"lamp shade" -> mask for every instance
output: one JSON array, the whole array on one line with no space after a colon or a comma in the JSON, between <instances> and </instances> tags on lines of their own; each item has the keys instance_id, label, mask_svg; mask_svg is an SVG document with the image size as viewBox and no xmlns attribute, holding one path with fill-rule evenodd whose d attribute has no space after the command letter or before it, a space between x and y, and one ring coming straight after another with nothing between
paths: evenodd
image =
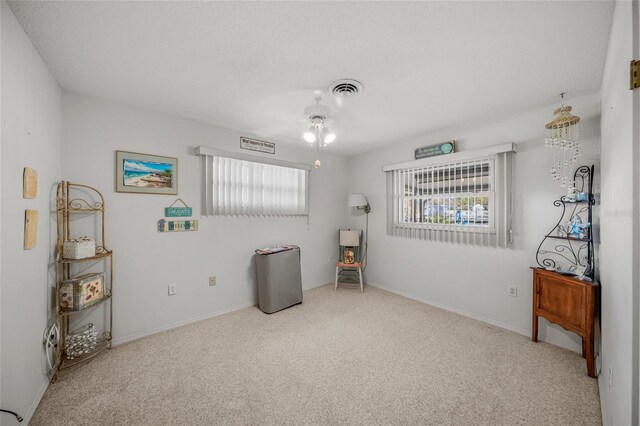
<instances>
[{"instance_id":1,"label":"lamp shade","mask_svg":"<svg viewBox=\"0 0 640 426\"><path fill-rule=\"evenodd\" d=\"M360 231L344 230L340 230L340 245L347 247L355 247L359 246L360 240L359 242Z\"/></svg>"},{"instance_id":2,"label":"lamp shade","mask_svg":"<svg viewBox=\"0 0 640 426\"><path fill-rule=\"evenodd\" d=\"M316 133L315 129L312 125L307 131L303 133L303 137L305 141L309 143L313 143L316 142Z\"/></svg>"},{"instance_id":3,"label":"lamp shade","mask_svg":"<svg viewBox=\"0 0 640 426\"><path fill-rule=\"evenodd\" d=\"M359 207L368 205L368 201L365 195L361 193L358 193L354 194L350 194L349 196L348 203L349 207Z\"/></svg>"},{"instance_id":4,"label":"lamp shade","mask_svg":"<svg viewBox=\"0 0 640 426\"><path fill-rule=\"evenodd\" d=\"M333 142L335 140L336 136L336 134L332 132L327 130L324 135L324 142L325 144L329 144Z\"/></svg>"}]
</instances>

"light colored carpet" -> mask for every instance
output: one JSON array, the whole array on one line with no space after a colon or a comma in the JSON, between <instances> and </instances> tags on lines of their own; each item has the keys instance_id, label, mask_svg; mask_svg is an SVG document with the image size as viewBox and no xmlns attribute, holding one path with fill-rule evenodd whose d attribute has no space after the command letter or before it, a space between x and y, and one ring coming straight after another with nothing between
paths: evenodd
<instances>
[{"instance_id":1,"label":"light colored carpet","mask_svg":"<svg viewBox=\"0 0 640 426\"><path fill-rule=\"evenodd\" d=\"M146 338L107 351L85 366L71 371L49 387L30 424L35 425L98 425L331 424L384 424L597 425L601 423L597 381L586 376L585 362L579 355L547 344L530 342L529 338L368 286L363 294L358 290L340 289L335 293L331 285L305 291L303 304L268 316L254 306Z\"/></svg>"}]
</instances>

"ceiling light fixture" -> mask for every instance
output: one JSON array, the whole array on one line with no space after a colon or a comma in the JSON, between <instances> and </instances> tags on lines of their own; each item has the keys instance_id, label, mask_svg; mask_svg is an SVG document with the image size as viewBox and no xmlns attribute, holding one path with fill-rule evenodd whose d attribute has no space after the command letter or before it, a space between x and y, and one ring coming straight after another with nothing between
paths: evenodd
<instances>
[{"instance_id":1,"label":"ceiling light fixture","mask_svg":"<svg viewBox=\"0 0 640 426\"><path fill-rule=\"evenodd\" d=\"M303 134L303 139L310 144L316 144L316 148L319 157L319 149L333 142L336 138L336 134L328 129L326 126L326 122L330 117L330 110L327 106L319 104L322 99L322 91L315 91L314 96L315 104L307 106L304 111L305 116L310 120L311 126ZM321 164L320 160L316 159L314 163L314 168L320 168Z\"/></svg>"},{"instance_id":2,"label":"ceiling light fixture","mask_svg":"<svg viewBox=\"0 0 640 426\"><path fill-rule=\"evenodd\" d=\"M316 134L314 126L312 125L308 130L304 132L303 137L305 141L309 143L313 143L316 142Z\"/></svg>"}]
</instances>

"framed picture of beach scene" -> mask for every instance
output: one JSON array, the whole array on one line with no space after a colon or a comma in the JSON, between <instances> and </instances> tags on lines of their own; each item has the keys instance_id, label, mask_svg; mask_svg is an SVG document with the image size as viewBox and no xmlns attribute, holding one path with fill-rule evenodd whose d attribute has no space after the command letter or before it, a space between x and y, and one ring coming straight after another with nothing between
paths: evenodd
<instances>
[{"instance_id":1,"label":"framed picture of beach scene","mask_svg":"<svg viewBox=\"0 0 640 426\"><path fill-rule=\"evenodd\" d=\"M116 151L116 191L121 192L153 194L178 195L178 190L177 179L178 175L177 162L177 158L152 155L123 151Z\"/></svg>"}]
</instances>

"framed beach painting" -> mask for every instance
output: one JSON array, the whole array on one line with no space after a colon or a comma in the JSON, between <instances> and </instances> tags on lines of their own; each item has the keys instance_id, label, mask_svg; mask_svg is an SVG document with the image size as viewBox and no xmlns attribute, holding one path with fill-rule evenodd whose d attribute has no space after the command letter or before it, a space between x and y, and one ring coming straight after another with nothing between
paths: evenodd
<instances>
[{"instance_id":1,"label":"framed beach painting","mask_svg":"<svg viewBox=\"0 0 640 426\"><path fill-rule=\"evenodd\" d=\"M116 151L116 191L121 192L153 194L178 195L178 190L177 181L178 169L177 158L152 155L123 151Z\"/></svg>"}]
</instances>

